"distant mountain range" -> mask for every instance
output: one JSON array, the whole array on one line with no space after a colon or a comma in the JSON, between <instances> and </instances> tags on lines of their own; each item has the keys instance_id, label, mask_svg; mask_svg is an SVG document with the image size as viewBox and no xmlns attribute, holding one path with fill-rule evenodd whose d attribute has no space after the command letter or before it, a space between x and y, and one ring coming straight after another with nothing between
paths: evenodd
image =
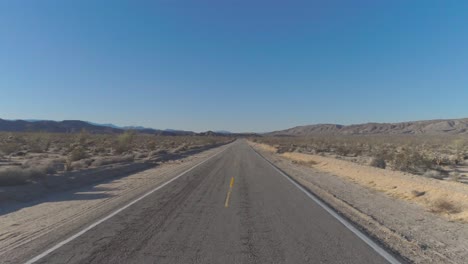
<instances>
[{"instance_id":1,"label":"distant mountain range","mask_svg":"<svg viewBox=\"0 0 468 264\"><path fill-rule=\"evenodd\" d=\"M396 123L370 123L350 125L328 124L322 124L299 126L288 129L262 134L269 136L301 136L324 135L366 135L389 134L412 134L416 135L420 134L435 135L468 135L468 118L462 119L453 119L416 121ZM49 120L10 120L0 119L0 131L15 132L43 132L66 133L77 133L84 130L90 133L105 133L109 134L122 133L128 130L135 130L140 133L170 136L177 136L181 135L188 136L192 135L209 136L259 136L254 133L232 133L228 131L210 131L199 133L190 131L167 129L163 130L150 128L139 126L124 126L122 127L111 124L101 124L78 120L51 121Z\"/></svg>"},{"instance_id":2,"label":"distant mountain range","mask_svg":"<svg viewBox=\"0 0 468 264\"><path fill-rule=\"evenodd\" d=\"M87 122L87 123L98 126L101 126L113 128L125 130L136 130L140 132L152 134L159 134L176 135L174 134L181 135L191 135L196 134L195 132L191 131L168 129L160 130L162 129L156 129L140 126L118 126L113 124L107 123L109 124L102 124L90 122Z\"/></svg>"},{"instance_id":3,"label":"distant mountain range","mask_svg":"<svg viewBox=\"0 0 468 264\"><path fill-rule=\"evenodd\" d=\"M90 133L103 133L107 134L118 133L122 133L127 130L136 130L141 133L172 136L185 135L196 135L197 133L190 131L175 130L171 129L162 130L142 127L140 126L133 126L121 127L111 124L100 124L77 120L52 121L48 120L10 120L0 119L0 131L15 132L41 132L64 133L77 133L85 130Z\"/></svg>"},{"instance_id":4,"label":"distant mountain range","mask_svg":"<svg viewBox=\"0 0 468 264\"><path fill-rule=\"evenodd\" d=\"M416 135L420 134L435 135L442 135L447 134L456 135L461 134L468 135L468 118L462 119L445 119L435 120L415 121L395 123L370 123L350 125L328 124L322 124L299 126L284 130L276 131L264 134L271 136L299 136L322 135L364 135L387 134L412 134Z\"/></svg>"}]
</instances>

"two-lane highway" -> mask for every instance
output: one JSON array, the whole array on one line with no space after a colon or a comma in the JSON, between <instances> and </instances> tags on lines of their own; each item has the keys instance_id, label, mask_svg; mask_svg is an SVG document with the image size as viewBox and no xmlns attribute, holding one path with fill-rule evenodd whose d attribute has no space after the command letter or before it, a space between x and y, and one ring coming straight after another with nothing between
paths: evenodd
<instances>
[{"instance_id":1,"label":"two-lane highway","mask_svg":"<svg viewBox=\"0 0 468 264\"><path fill-rule=\"evenodd\" d=\"M313 200L265 160L252 150L244 140L238 140L223 152L105 220L36 259L38 263L300 263L389 263L384 257Z\"/></svg>"}]
</instances>

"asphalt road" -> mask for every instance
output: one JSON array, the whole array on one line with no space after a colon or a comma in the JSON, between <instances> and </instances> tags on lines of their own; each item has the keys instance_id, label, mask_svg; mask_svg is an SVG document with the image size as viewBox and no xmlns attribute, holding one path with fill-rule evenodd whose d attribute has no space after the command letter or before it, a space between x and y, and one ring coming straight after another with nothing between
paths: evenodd
<instances>
[{"instance_id":1,"label":"asphalt road","mask_svg":"<svg viewBox=\"0 0 468 264\"><path fill-rule=\"evenodd\" d=\"M37 263L253 263L389 263L384 258L319 205L250 148L245 141L239 140L234 143L228 149L149 195L60 247L39 259Z\"/></svg>"}]
</instances>

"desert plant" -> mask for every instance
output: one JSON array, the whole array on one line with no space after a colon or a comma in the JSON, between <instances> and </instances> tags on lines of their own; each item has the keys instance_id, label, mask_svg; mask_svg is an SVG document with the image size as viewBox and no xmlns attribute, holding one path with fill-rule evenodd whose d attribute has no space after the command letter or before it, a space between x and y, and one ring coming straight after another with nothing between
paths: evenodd
<instances>
[{"instance_id":1,"label":"desert plant","mask_svg":"<svg viewBox=\"0 0 468 264\"><path fill-rule=\"evenodd\" d=\"M434 170L426 170L428 171L424 172L423 176L429 178L431 178L441 180L445 177L444 176L440 171Z\"/></svg>"},{"instance_id":2,"label":"desert plant","mask_svg":"<svg viewBox=\"0 0 468 264\"><path fill-rule=\"evenodd\" d=\"M111 164L127 162L130 162L134 160L134 156L132 155L125 155L121 156L117 156L104 158L98 158L93 161L92 165L97 166L101 166Z\"/></svg>"},{"instance_id":3,"label":"desert plant","mask_svg":"<svg viewBox=\"0 0 468 264\"><path fill-rule=\"evenodd\" d=\"M135 136L135 132L131 131L127 131L124 133L119 135L117 139L117 144L115 149L116 153L120 154L128 151L131 150L132 144Z\"/></svg>"},{"instance_id":4,"label":"desert plant","mask_svg":"<svg viewBox=\"0 0 468 264\"><path fill-rule=\"evenodd\" d=\"M427 158L418 152L412 149L404 148L398 153L396 153L393 159L393 169L417 174L421 174L432 168L432 164L431 160Z\"/></svg>"},{"instance_id":5,"label":"desert plant","mask_svg":"<svg viewBox=\"0 0 468 264\"><path fill-rule=\"evenodd\" d=\"M450 172L449 175L449 179L452 181L459 182L461 178L461 176L459 172L453 171L455 172Z\"/></svg>"},{"instance_id":6,"label":"desert plant","mask_svg":"<svg viewBox=\"0 0 468 264\"><path fill-rule=\"evenodd\" d=\"M148 141L147 148L151 151L157 150L156 149L157 145L155 141L150 141L149 143Z\"/></svg>"},{"instance_id":7,"label":"desert plant","mask_svg":"<svg viewBox=\"0 0 468 264\"><path fill-rule=\"evenodd\" d=\"M78 147L73 148L69 155L69 159L71 162L80 160L86 158L87 156L86 150L82 147L80 146L76 146Z\"/></svg>"},{"instance_id":8,"label":"desert plant","mask_svg":"<svg viewBox=\"0 0 468 264\"><path fill-rule=\"evenodd\" d=\"M21 145L19 143L15 142L7 142L3 143L0 143L0 150L3 154L8 155L9 155L21 149Z\"/></svg>"},{"instance_id":9,"label":"desert plant","mask_svg":"<svg viewBox=\"0 0 468 264\"><path fill-rule=\"evenodd\" d=\"M370 166L376 167L378 168L385 169L386 167L386 162L383 158L379 157L374 157L371 161Z\"/></svg>"},{"instance_id":10,"label":"desert plant","mask_svg":"<svg viewBox=\"0 0 468 264\"><path fill-rule=\"evenodd\" d=\"M80 132L77 138L78 143L82 146L86 146L87 144L88 138L89 140L90 135L87 131L87 130L83 128Z\"/></svg>"},{"instance_id":11,"label":"desert plant","mask_svg":"<svg viewBox=\"0 0 468 264\"><path fill-rule=\"evenodd\" d=\"M92 159L80 159L82 160L75 161L70 164L71 169L78 170L87 168L92 164L94 160Z\"/></svg>"},{"instance_id":12,"label":"desert plant","mask_svg":"<svg viewBox=\"0 0 468 264\"><path fill-rule=\"evenodd\" d=\"M67 158L65 162L65 170L67 171L71 171L73 169L72 164L72 162L70 158Z\"/></svg>"},{"instance_id":13,"label":"desert plant","mask_svg":"<svg viewBox=\"0 0 468 264\"><path fill-rule=\"evenodd\" d=\"M41 170L32 168L11 167L11 168L0 169L0 186L9 186L27 184L28 182L35 181L43 179L45 175Z\"/></svg>"}]
</instances>

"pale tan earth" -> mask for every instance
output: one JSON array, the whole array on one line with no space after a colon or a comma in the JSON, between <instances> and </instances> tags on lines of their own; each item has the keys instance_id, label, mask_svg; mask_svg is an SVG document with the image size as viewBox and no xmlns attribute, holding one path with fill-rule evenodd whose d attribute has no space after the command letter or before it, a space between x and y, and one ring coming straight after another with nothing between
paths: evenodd
<instances>
[{"instance_id":1,"label":"pale tan earth","mask_svg":"<svg viewBox=\"0 0 468 264\"><path fill-rule=\"evenodd\" d=\"M290 153L276 154L276 148L269 145L250 142L251 146L281 169L333 207L356 224L366 232L382 241L389 249L400 254L411 262L418 263L464 263L468 256L468 237L467 216L468 188L466 184L436 180L406 173L379 169L333 158L297 153ZM434 202L440 199L445 199L454 203L460 212L452 213L434 212ZM413 189L425 193L419 197L415 197Z\"/></svg>"},{"instance_id":2,"label":"pale tan earth","mask_svg":"<svg viewBox=\"0 0 468 264\"><path fill-rule=\"evenodd\" d=\"M175 161L167 161L152 169L147 170L125 177L108 181L94 186L90 186L75 190L53 194L39 200L28 203L13 203L2 206L0 218L0 259L22 251L26 251L39 245L55 243L73 234L72 232L78 228L82 228L103 217L166 181L174 177L202 161L223 150L228 145L224 145Z\"/></svg>"}]
</instances>

